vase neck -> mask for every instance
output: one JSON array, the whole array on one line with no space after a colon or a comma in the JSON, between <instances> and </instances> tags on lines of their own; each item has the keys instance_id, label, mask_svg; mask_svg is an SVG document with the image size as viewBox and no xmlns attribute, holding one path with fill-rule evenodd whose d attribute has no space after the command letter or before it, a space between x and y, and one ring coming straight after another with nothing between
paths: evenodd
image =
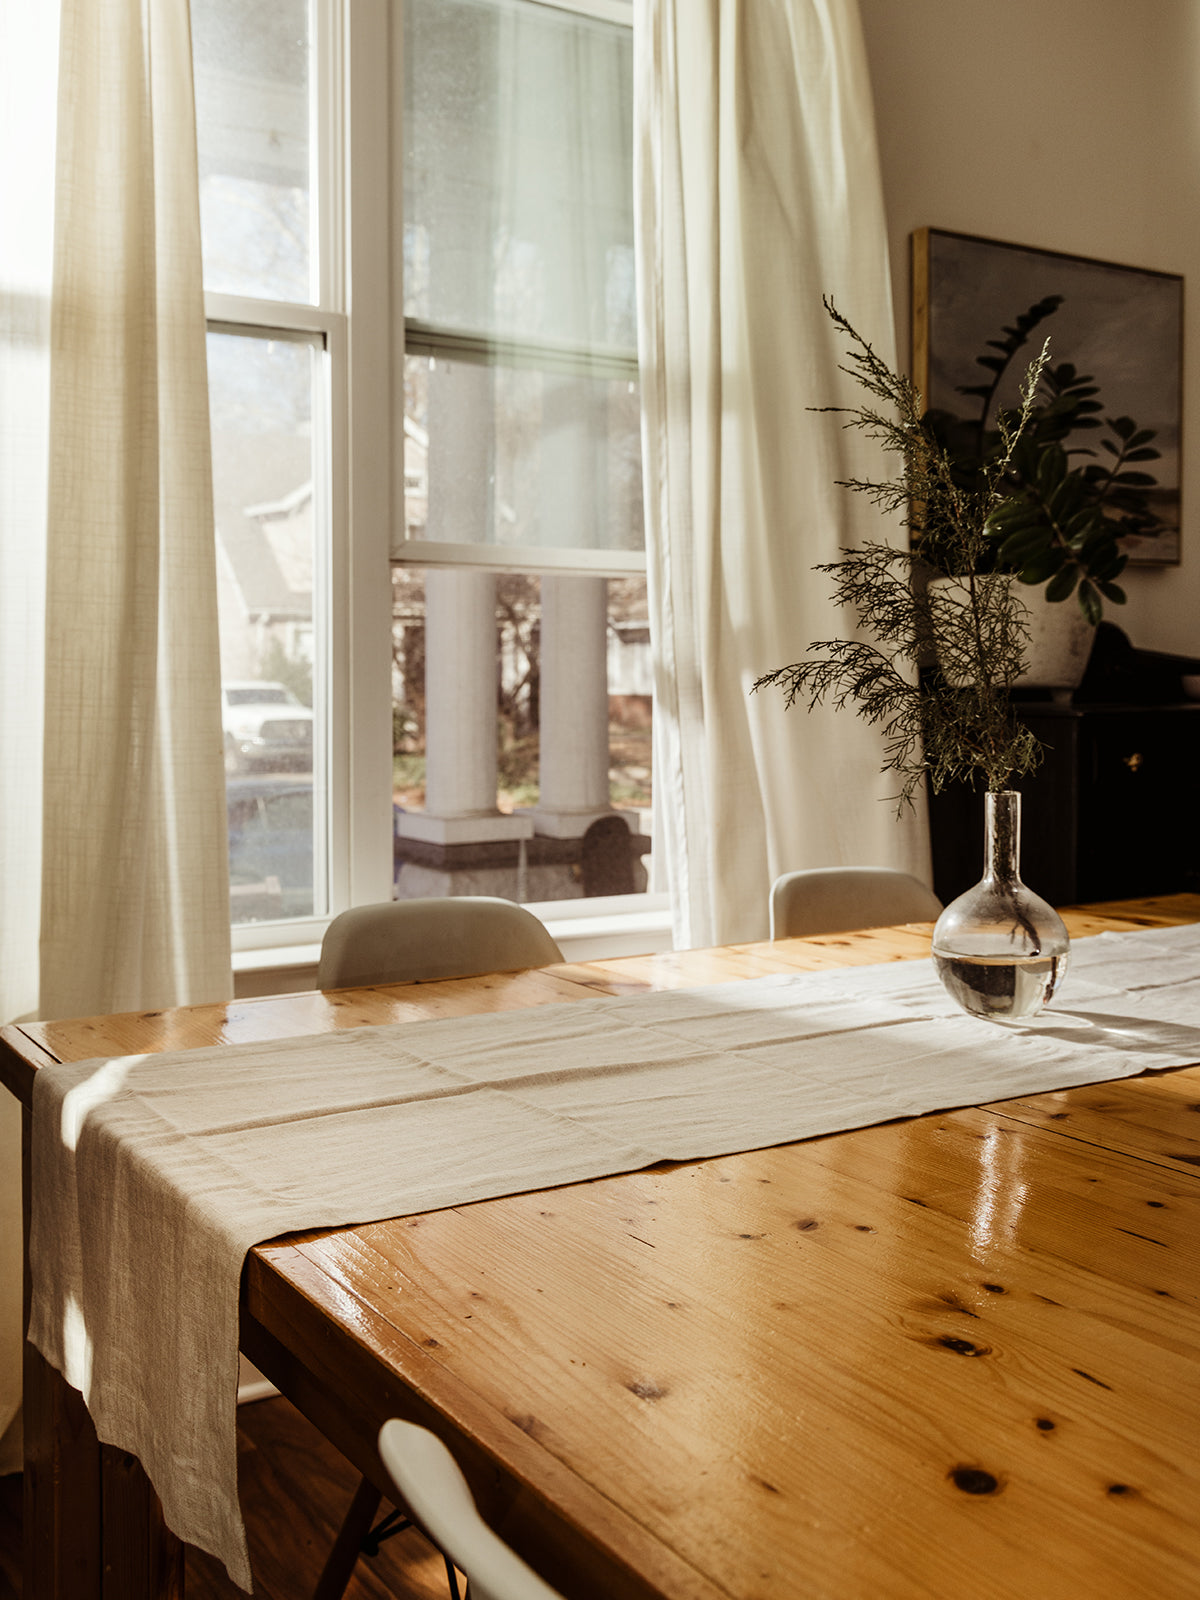
<instances>
[{"instance_id":1,"label":"vase neck","mask_svg":"<svg viewBox=\"0 0 1200 1600\"><path fill-rule=\"evenodd\" d=\"M1020 835L1021 795L1014 791L987 792L985 799L985 853L984 872L986 877L1003 882L1018 880L1020 865Z\"/></svg>"}]
</instances>

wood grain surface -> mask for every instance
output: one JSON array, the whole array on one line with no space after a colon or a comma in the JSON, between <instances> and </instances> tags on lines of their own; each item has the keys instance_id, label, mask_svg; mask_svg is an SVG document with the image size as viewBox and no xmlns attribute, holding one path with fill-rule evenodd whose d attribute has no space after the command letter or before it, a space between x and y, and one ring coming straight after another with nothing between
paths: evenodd
<instances>
[{"instance_id":1,"label":"wood grain surface","mask_svg":"<svg viewBox=\"0 0 1200 1600\"><path fill-rule=\"evenodd\" d=\"M906 1121L705 1162L688 1163L260 1246L249 1255L244 1283L243 1348L357 1467L379 1480L373 1434L389 1414L431 1423L457 1451L487 1515L571 1600L714 1600L715 1596L994 1600L1191 1597L1200 1592L1200 1070L1193 1068ZM928 953L928 927L563 966L505 977L249 1001L177 1012L40 1024L6 1030L5 1083L26 1094L38 1059L177 1048L647 990ZM1072 934L1200 920L1200 896L1081 909L1065 916Z\"/></svg>"},{"instance_id":2,"label":"wood grain surface","mask_svg":"<svg viewBox=\"0 0 1200 1600\"><path fill-rule=\"evenodd\" d=\"M252 1272L274 1271L275 1316L353 1325L357 1351L331 1363L368 1413L376 1359L434 1407L443 1430L483 1444L516 1482L549 1487L564 1465L575 1479L573 1511L598 1539L631 1548L620 1510L714 1586L664 1571L648 1593L758 1595L1134 1596L1151 1573L1156 1594L1191 1595L1198 1566L1197 1232L1200 1186L1195 1177L990 1112L976 1110L385 1223L257 1252ZM404 1408L397 1392L380 1409Z\"/></svg>"}]
</instances>

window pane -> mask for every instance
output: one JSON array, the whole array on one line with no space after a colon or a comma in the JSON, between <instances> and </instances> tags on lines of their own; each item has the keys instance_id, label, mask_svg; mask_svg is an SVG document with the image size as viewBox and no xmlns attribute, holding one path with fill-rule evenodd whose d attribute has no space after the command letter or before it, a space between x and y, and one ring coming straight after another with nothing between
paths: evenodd
<instances>
[{"instance_id":1,"label":"window pane","mask_svg":"<svg viewBox=\"0 0 1200 1600\"><path fill-rule=\"evenodd\" d=\"M316 300L315 268L310 247L310 17L308 0L191 0L205 288L211 291L310 303Z\"/></svg>"},{"instance_id":2,"label":"window pane","mask_svg":"<svg viewBox=\"0 0 1200 1600\"><path fill-rule=\"evenodd\" d=\"M324 351L313 341L213 332L208 340L225 750L230 838L232 916L234 923L319 914L324 908L314 807L314 538L321 516L320 474L315 471L312 420Z\"/></svg>"},{"instance_id":3,"label":"window pane","mask_svg":"<svg viewBox=\"0 0 1200 1600\"><path fill-rule=\"evenodd\" d=\"M633 350L636 346L632 202L632 30L525 0L405 0L404 315L438 326L483 334Z\"/></svg>"},{"instance_id":4,"label":"window pane","mask_svg":"<svg viewBox=\"0 0 1200 1600\"><path fill-rule=\"evenodd\" d=\"M644 545L638 385L630 379L546 371L411 354L405 360L405 537L460 543L639 551Z\"/></svg>"},{"instance_id":5,"label":"window pane","mask_svg":"<svg viewBox=\"0 0 1200 1600\"><path fill-rule=\"evenodd\" d=\"M394 803L396 808L396 893L399 898L431 893L491 893L532 902L644 890L650 840L652 683L645 579L438 572L402 567L393 572ZM452 734L428 716L427 683L444 689L448 679L456 685L458 713ZM454 842L439 844L436 826L408 825L411 817L461 820ZM531 819L524 840L491 827L486 813ZM478 728L479 748L473 752L455 740L466 723ZM451 591L439 610L428 603L437 584ZM468 621L485 636L468 636ZM473 592L485 585L485 605Z\"/></svg>"}]
</instances>

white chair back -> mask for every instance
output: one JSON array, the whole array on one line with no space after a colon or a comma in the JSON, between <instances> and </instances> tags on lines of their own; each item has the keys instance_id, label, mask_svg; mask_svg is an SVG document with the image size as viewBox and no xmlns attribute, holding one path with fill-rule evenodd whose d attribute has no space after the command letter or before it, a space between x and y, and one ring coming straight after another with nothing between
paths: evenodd
<instances>
[{"instance_id":1,"label":"white chair back","mask_svg":"<svg viewBox=\"0 0 1200 1600\"><path fill-rule=\"evenodd\" d=\"M480 1517L470 1490L448 1447L430 1430L393 1418L381 1427L378 1444L380 1457L406 1507L431 1539L468 1578L470 1600L564 1600L561 1595L542 1580Z\"/></svg>"},{"instance_id":2,"label":"white chair back","mask_svg":"<svg viewBox=\"0 0 1200 1600\"><path fill-rule=\"evenodd\" d=\"M558 963L564 959L557 944L540 919L520 905L500 898L466 896L401 900L353 908L331 919L323 940L317 971L317 988L325 990L357 986L471 976L494 971L512 971Z\"/></svg>"},{"instance_id":3,"label":"white chair back","mask_svg":"<svg viewBox=\"0 0 1200 1600\"><path fill-rule=\"evenodd\" d=\"M839 932L911 922L936 920L943 908L934 892L913 875L892 869L872 867L841 867L796 871L779 876L772 886L770 902L770 939Z\"/></svg>"}]
</instances>

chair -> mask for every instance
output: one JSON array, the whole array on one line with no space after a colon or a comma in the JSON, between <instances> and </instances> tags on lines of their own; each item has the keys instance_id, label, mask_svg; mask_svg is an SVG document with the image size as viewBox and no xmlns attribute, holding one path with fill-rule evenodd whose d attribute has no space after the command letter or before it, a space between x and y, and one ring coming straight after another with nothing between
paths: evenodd
<instances>
[{"instance_id":1,"label":"chair","mask_svg":"<svg viewBox=\"0 0 1200 1600\"><path fill-rule=\"evenodd\" d=\"M560 962L564 959L554 939L535 915L516 903L499 898L466 896L401 900L353 908L333 918L323 938L317 972L319 990L469 976L496 971L512 971Z\"/></svg>"},{"instance_id":2,"label":"chair","mask_svg":"<svg viewBox=\"0 0 1200 1600\"><path fill-rule=\"evenodd\" d=\"M816 868L783 874L773 882L770 898L770 939L838 932L910 922L936 920L943 908L934 892L912 875L892 869L868 867Z\"/></svg>"},{"instance_id":3,"label":"chair","mask_svg":"<svg viewBox=\"0 0 1200 1600\"><path fill-rule=\"evenodd\" d=\"M402 900L353 908L331 919L322 943L317 972L319 990L469 976L498 971L513 971L562 962L560 947L537 917L518 904L499 898L469 896ZM369 1480L362 1479L313 1595L315 1600L340 1600L360 1553L377 1554L380 1541L410 1525L402 1513L392 1513L372 1527L382 1496Z\"/></svg>"},{"instance_id":4,"label":"chair","mask_svg":"<svg viewBox=\"0 0 1200 1600\"><path fill-rule=\"evenodd\" d=\"M468 1484L446 1445L430 1430L393 1418L381 1427L378 1444L380 1458L417 1522L443 1553L468 1577L468 1600L564 1600L560 1593L550 1587L489 1528L478 1512Z\"/></svg>"}]
</instances>

